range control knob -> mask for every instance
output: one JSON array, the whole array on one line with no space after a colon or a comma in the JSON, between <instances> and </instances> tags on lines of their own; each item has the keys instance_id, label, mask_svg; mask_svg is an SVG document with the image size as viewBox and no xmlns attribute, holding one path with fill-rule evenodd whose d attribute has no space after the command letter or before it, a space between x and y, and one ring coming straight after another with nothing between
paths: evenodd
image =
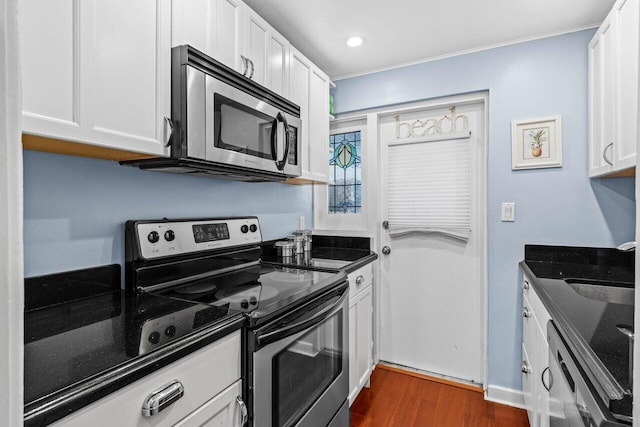
<instances>
[{"instance_id":1,"label":"range control knob","mask_svg":"<svg viewBox=\"0 0 640 427\"><path fill-rule=\"evenodd\" d=\"M165 334L167 337L171 337L175 336L176 332L176 327L172 325L169 325L165 330Z\"/></svg>"},{"instance_id":2,"label":"range control knob","mask_svg":"<svg viewBox=\"0 0 640 427\"><path fill-rule=\"evenodd\" d=\"M249 306L249 302L245 299L243 299L240 304L243 309L247 309Z\"/></svg>"},{"instance_id":3,"label":"range control knob","mask_svg":"<svg viewBox=\"0 0 640 427\"><path fill-rule=\"evenodd\" d=\"M252 232L256 232L257 230L257 225L253 224L251 224L250 227L250 231Z\"/></svg>"},{"instance_id":4,"label":"range control knob","mask_svg":"<svg viewBox=\"0 0 640 427\"><path fill-rule=\"evenodd\" d=\"M257 306L257 298L255 296L251 296L249 301L251 305L255 306L256 304Z\"/></svg>"},{"instance_id":5,"label":"range control knob","mask_svg":"<svg viewBox=\"0 0 640 427\"><path fill-rule=\"evenodd\" d=\"M249 228L246 224L241 226L241 232L243 233L247 233L249 230Z\"/></svg>"},{"instance_id":6,"label":"range control knob","mask_svg":"<svg viewBox=\"0 0 640 427\"><path fill-rule=\"evenodd\" d=\"M155 331L151 333L148 338L149 342L153 344L157 344L160 340L160 333L156 331Z\"/></svg>"},{"instance_id":7,"label":"range control knob","mask_svg":"<svg viewBox=\"0 0 640 427\"><path fill-rule=\"evenodd\" d=\"M147 237L149 242L152 243L157 243L159 240L159 235L157 231L151 231L148 235Z\"/></svg>"},{"instance_id":8,"label":"range control knob","mask_svg":"<svg viewBox=\"0 0 640 427\"><path fill-rule=\"evenodd\" d=\"M175 234L173 230L167 230L166 232L165 230L164 236L165 240L169 242L173 241L175 238Z\"/></svg>"}]
</instances>

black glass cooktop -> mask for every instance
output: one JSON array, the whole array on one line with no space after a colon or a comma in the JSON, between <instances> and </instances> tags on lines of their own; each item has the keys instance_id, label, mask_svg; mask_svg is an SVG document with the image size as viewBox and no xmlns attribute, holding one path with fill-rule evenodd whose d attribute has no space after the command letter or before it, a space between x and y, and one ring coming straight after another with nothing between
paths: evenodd
<instances>
[{"instance_id":1,"label":"black glass cooktop","mask_svg":"<svg viewBox=\"0 0 640 427\"><path fill-rule=\"evenodd\" d=\"M256 326L267 322L291 307L298 305L345 282L346 274L339 272L312 271L303 269L262 265L258 265L234 272L205 279L198 280L176 287L158 292L151 292L155 295L187 302L193 302L218 307L227 307L228 309L245 313L249 320L249 326Z\"/></svg>"}]
</instances>

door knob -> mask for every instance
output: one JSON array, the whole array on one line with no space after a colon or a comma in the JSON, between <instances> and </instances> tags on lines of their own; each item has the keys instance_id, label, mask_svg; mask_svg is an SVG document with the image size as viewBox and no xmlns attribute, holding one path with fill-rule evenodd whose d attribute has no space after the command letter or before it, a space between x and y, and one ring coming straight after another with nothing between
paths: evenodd
<instances>
[{"instance_id":1,"label":"door knob","mask_svg":"<svg viewBox=\"0 0 640 427\"><path fill-rule=\"evenodd\" d=\"M384 246L382 249L382 253L385 255L389 255L391 251L391 248L388 246Z\"/></svg>"}]
</instances>

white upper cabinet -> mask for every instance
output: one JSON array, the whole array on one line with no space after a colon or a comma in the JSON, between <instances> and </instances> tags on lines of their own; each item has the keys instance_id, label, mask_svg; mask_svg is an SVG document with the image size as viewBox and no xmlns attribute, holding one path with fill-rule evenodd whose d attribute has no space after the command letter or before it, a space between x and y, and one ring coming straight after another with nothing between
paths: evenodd
<instances>
[{"instance_id":1,"label":"white upper cabinet","mask_svg":"<svg viewBox=\"0 0 640 427\"><path fill-rule=\"evenodd\" d=\"M23 131L27 134L103 147L156 155L168 155L165 143L169 136L169 129L164 120L170 116L170 38L171 12L169 3L153 0L144 0L133 3L117 0L107 2L94 0L60 0L50 1L20 0L21 13L23 73Z\"/></svg>"},{"instance_id":2,"label":"white upper cabinet","mask_svg":"<svg viewBox=\"0 0 640 427\"><path fill-rule=\"evenodd\" d=\"M172 46L188 44L282 96L288 97L288 74L289 42L262 18L240 0L173 0Z\"/></svg>"},{"instance_id":3,"label":"white upper cabinet","mask_svg":"<svg viewBox=\"0 0 640 427\"><path fill-rule=\"evenodd\" d=\"M292 46L290 56L290 100L300 106L302 123L301 139L302 179L322 183L328 182L329 158L329 78L308 59Z\"/></svg>"},{"instance_id":4,"label":"white upper cabinet","mask_svg":"<svg viewBox=\"0 0 640 427\"><path fill-rule=\"evenodd\" d=\"M287 83L288 79L289 42L274 29L262 18L247 6L245 6L244 25L245 34L244 39L244 55L249 62L249 69L247 73L252 79L278 94L285 97L289 95Z\"/></svg>"},{"instance_id":5,"label":"white upper cabinet","mask_svg":"<svg viewBox=\"0 0 640 427\"><path fill-rule=\"evenodd\" d=\"M245 73L245 65L242 60L243 38L243 12L244 4L238 0L172 0L172 46L188 44L241 73Z\"/></svg>"},{"instance_id":6,"label":"white upper cabinet","mask_svg":"<svg viewBox=\"0 0 640 427\"><path fill-rule=\"evenodd\" d=\"M636 152L638 100L639 20L638 0L618 0L615 5L589 44L589 176L595 177L613 174L636 166Z\"/></svg>"},{"instance_id":7,"label":"white upper cabinet","mask_svg":"<svg viewBox=\"0 0 640 427\"><path fill-rule=\"evenodd\" d=\"M309 106L309 119L308 123L309 131L309 172L312 176L312 179L317 182L328 182L329 178L329 111L330 81L327 75L316 67L313 67L310 77Z\"/></svg>"}]
</instances>

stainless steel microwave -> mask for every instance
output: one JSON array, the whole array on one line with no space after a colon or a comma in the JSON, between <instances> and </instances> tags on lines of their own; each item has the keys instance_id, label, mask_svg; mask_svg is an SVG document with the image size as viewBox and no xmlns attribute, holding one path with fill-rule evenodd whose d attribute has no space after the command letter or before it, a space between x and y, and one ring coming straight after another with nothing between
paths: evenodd
<instances>
[{"instance_id":1,"label":"stainless steel microwave","mask_svg":"<svg viewBox=\"0 0 640 427\"><path fill-rule=\"evenodd\" d=\"M301 132L300 107L188 45L172 48L172 117L171 158L160 158L123 162L121 163L147 169L201 175L211 175L251 181L281 180L301 176Z\"/></svg>"}]
</instances>

